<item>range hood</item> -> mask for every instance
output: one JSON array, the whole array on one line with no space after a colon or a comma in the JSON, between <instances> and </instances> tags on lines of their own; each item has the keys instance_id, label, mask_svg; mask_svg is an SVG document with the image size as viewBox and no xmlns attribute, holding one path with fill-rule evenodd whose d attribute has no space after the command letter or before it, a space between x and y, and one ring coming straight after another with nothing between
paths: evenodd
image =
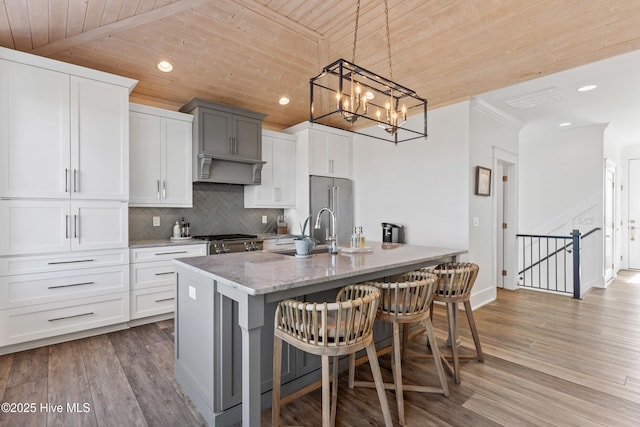
<instances>
[{"instance_id":1,"label":"range hood","mask_svg":"<svg viewBox=\"0 0 640 427\"><path fill-rule=\"evenodd\" d=\"M261 184L261 174L262 168L265 162L248 159L234 158L228 158L200 153L195 155L193 169L194 173L193 182L200 182L222 183L235 184L248 184L257 185Z\"/></svg>"},{"instance_id":2,"label":"range hood","mask_svg":"<svg viewBox=\"0 0 640 427\"><path fill-rule=\"evenodd\" d=\"M261 183L261 174L262 168L265 163L262 159L262 121L266 115L216 103L204 99L193 98L179 110L194 115L193 128L193 182L203 182L254 185Z\"/></svg>"}]
</instances>

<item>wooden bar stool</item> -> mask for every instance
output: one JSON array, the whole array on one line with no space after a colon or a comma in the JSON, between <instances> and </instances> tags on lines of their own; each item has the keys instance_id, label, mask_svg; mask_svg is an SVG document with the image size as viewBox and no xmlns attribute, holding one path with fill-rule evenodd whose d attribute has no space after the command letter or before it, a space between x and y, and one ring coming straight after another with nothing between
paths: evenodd
<instances>
[{"instance_id":1,"label":"wooden bar stool","mask_svg":"<svg viewBox=\"0 0 640 427\"><path fill-rule=\"evenodd\" d=\"M448 370L454 375L455 383L460 384L460 360L477 360L482 363L484 359L470 301L470 295L479 270L478 264L458 262L441 264L435 267L427 268L421 270L433 273L437 276L437 287L435 293L434 301L440 301L446 304L449 333L451 341L451 357L443 356L443 360ZM457 346L458 340L457 305L460 301L463 304L474 342L477 356L459 356ZM430 314L433 316L433 309Z\"/></svg>"},{"instance_id":2,"label":"wooden bar stool","mask_svg":"<svg viewBox=\"0 0 640 427\"><path fill-rule=\"evenodd\" d=\"M416 271L401 275L396 282L366 282L365 284L379 288L381 292L380 301L378 305L377 318L387 322L391 322L393 326L392 359L393 384L384 384L385 388L395 390L400 424L405 425L403 390L432 393L440 393L448 397L449 391L447 382L431 322L430 311L434 296L436 276L428 272ZM400 325L408 325L419 321L426 331L429 344L430 342L436 369L439 379L440 387L403 384L402 377L400 335ZM355 365L355 356L353 353L350 357L349 382L349 387L358 386L372 387L372 382L354 381Z\"/></svg>"},{"instance_id":3,"label":"wooden bar stool","mask_svg":"<svg viewBox=\"0 0 640 427\"><path fill-rule=\"evenodd\" d=\"M355 353L362 349L366 350L373 375L386 426L393 426L373 340L373 328L380 295L379 289L364 285L348 285L339 291L336 302L328 303L312 303L289 300L281 301L276 309L274 335L272 410L272 423L274 427L279 425L280 407L282 340L308 353L321 355L322 367L322 427L335 425L338 379L338 356ZM332 388L330 397L329 356L333 356Z\"/></svg>"}]
</instances>

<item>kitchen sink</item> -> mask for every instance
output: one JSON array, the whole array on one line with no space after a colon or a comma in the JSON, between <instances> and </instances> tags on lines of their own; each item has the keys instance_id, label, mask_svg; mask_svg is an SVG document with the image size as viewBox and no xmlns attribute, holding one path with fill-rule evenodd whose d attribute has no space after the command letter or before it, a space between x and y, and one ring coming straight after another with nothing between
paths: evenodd
<instances>
[{"instance_id":1,"label":"kitchen sink","mask_svg":"<svg viewBox=\"0 0 640 427\"><path fill-rule=\"evenodd\" d=\"M320 247L319 248L315 248L309 252L311 253L309 254L317 254L328 253L328 248L326 247ZM293 250L277 251L277 253L289 256L294 256L296 253L295 249L291 249Z\"/></svg>"}]
</instances>

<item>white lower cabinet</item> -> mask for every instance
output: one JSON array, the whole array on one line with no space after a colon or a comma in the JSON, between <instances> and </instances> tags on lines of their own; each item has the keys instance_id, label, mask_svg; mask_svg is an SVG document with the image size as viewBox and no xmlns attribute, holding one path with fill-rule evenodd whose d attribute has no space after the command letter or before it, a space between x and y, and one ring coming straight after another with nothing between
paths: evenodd
<instances>
[{"instance_id":1,"label":"white lower cabinet","mask_svg":"<svg viewBox=\"0 0 640 427\"><path fill-rule=\"evenodd\" d=\"M12 351L10 346L45 339L55 342L58 336L90 330L96 328L120 324L125 324L129 321L130 289L129 256L128 249L95 251L0 258L0 354Z\"/></svg>"},{"instance_id":2,"label":"white lower cabinet","mask_svg":"<svg viewBox=\"0 0 640 427\"><path fill-rule=\"evenodd\" d=\"M2 327L0 331L0 344L5 345L16 344L100 327L129 321L129 292L119 292L119 293L96 297L76 299L66 301L22 307L0 311L0 323Z\"/></svg>"},{"instance_id":3,"label":"white lower cabinet","mask_svg":"<svg viewBox=\"0 0 640 427\"><path fill-rule=\"evenodd\" d=\"M175 309L175 289L176 285L175 272L172 259L207 255L207 243L201 244L160 246L130 249L130 257L131 261L130 272L131 293L130 298L131 303L130 312L131 320L150 318L151 316L172 314Z\"/></svg>"},{"instance_id":4,"label":"white lower cabinet","mask_svg":"<svg viewBox=\"0 0 640 427\"><path fill-rule=\"evenodd\" d=\"M0 200L0 233L3 237L0 241L0 256L23 255L47 253L118 248L126 248L128 244L128 212L127 203L116 201L53 201L31 200Z\"/></svg>"}]
</instances>

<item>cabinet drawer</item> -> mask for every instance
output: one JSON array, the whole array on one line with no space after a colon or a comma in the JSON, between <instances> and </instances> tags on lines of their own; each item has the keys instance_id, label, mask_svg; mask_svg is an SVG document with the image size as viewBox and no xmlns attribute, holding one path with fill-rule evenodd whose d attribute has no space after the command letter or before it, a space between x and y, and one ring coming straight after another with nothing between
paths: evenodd
<instances>
[{"instance_id":1,"label":"cabinet drawer","mask_svg":"<svg viewBox=\"0 0 640 427\"><path fill-rule=\"evenodd\" d=\"M131 264L130 273L130 282L131 290L141 289L165 285L175 285L175 270L172 261L158 261L154 262L150 262L134 264Z\"/></svg>"},{"instance_id":2,"label":"cabinet drawer","mask_svg":"<svg viewBox=\"0 0 640 427\"><path fill-rule=\"evenodd\" d=\"M171 260L177 258L200 256L207 255L207 243L202 244L184 245L164 246L130 249L131 263L154 261Z\"/></svg>"},{"instance_id":3,"label":"cabinet drawer","mask_svg":"<svg viewBox=\"0 0 640 427\"><path fill-rule=\"evenodd\" d=\"M13 344L65 334L129 321L129 291L111 295L73 300L43 305L24 307L7 310L0 310L0 346Z\"/></svg>"},{"instance_id":4,"label":"cabinet drawer","mask_svg":"<svg viewBox=\"0 0 640 427\"><path fill-rule=\"evenodd\" d=\"M38 304L44 304L78 298L109 294L129 291L129 265L120 266L86 269L63 272L35 274L0 277L0 309L7 309Z\"/></svg>"},{"instance_id":5,"label":"cabinet drawer","mask_svg":"<svg viewBox=\"0 0 640 427\"><path fill-rule=\"evenodd\" d=\"M175 285L167 285L153 288L131 291L131 310L130 315L131 319L135 319L173 312L175 309Z\"/></svg>"},{"instance_id":6,"label":"cabinet drawer","mask_svg":"<svg viewBox=\"0 0 640 427\"><path fill-rule=\"evenodd\" d=\"M129 249L117 249L115 250L91 251L76 253L67 253L51 255L20 256L0 258L0 276L35 273L40 273L67 270L84 269L88 268L121 265L129 264Z\"/></svg>"}]
</instances>

